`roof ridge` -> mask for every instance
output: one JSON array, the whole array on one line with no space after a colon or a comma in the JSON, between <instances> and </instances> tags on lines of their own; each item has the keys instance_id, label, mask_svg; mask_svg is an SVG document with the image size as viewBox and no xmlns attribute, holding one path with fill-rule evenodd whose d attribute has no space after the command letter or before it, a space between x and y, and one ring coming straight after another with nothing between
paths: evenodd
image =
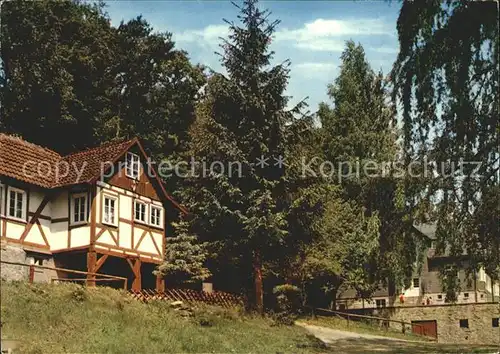
<instances>
[{"instance_id":1,"label":"roof ridge","mask_svg":"<svg viewBox=\"0 0 500 354\"><path fill-rule=\"evenodd\" d=\"M62 156L62 159L79 155L82 155L91 153L98 149L107 148L111 146L115 146L123 144L130 143L138 138L132 138L132 139L117 141L108 141L104 143L101 145L89 148L88 149L79 151Z\"/></svg>"},{"instance_id":2,"label":"roof ridge","mask_svg":"<svg viewBox=\"0 0 500 354\"><path fill-rule=\"evenodd\" d=\"M62 155L61 155L55 151L48 148L28 141L19 136L7 134L5 133L0 133L0 139L11 140L11 141L15 140L18 141L23 144L45 151L54 155L56 155L60 158L62 158Z\"/></svg>"}]
</instances>

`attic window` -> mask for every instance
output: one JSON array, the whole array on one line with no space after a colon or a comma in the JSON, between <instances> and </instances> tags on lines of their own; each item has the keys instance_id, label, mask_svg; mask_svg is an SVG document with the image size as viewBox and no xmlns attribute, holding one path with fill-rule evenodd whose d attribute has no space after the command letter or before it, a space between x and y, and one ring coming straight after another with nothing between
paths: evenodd
<instances>
[{"instance_id":1,"label":"attic window","mask_svg":"<svg viewBox=\"0 0 500 354\"><path fill-rule=\"evenodd\" d=\"M138 179L139 175L140 161L139 155L135 154L131 152L128 152L126 156L126 176L134 179Z\"/></svg>"}]
</instances>

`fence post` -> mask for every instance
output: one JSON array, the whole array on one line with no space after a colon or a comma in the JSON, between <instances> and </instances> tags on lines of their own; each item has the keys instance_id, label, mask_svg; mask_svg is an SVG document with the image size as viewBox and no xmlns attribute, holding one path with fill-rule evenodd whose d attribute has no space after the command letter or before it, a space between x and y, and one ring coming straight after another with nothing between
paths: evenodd
<instances>
[{"instance_id":1,"label":"fence post","mask_svg":"<svg viewBox=\"0 0 500 354\"><path fill-rule=\"evenodd\" d=\"M406 334L406 330L405 323L404 322L400 323L402 324L402 333L405 334Z\"/></svg>"},{"instance_id":2,"label":"fence post","mask_svg":"<svg viewBox=\"0 0 500 354\"><path fill-rule=\"evenodd\" d=\"M30 284L32 284L34 281L34 272L35 270L33 265L30 265L29 268L29 279L28 279Z\"/></svg>"},{"instance_id":3,"label":"fence post","mask_svg":"<svg viewBox=\"0 0 500 354\"><path fill-rule=\"evenodd\" d=\"M347 326L349 329L350 323L349 322L350 318L349 314L347 314Z\"/></svg>"}]
</instances>

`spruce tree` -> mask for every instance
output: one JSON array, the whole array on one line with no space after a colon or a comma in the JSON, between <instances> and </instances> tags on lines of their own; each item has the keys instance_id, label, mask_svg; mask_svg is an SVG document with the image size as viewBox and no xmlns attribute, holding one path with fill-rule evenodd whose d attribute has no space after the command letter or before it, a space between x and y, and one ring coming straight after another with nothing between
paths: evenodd
<instances>
[{"instance_id":1,"label":"spruce tree","mask_svg":"<svg viewBox=\"0 0 500 354\"><path fill-rule=\"evenodd\" d=\"M238 270L239 279L252 279L256 309L263 312L263 265L273 259L279 246L288 234L285 201L283 197L284 179L284 165L278 165L279 157L285 154L288 130L287 123L292 121L293 111L285 111L288 100L284 93L289 77L289 61L275 66L270 65L273 55L269 48L271 37L279 21L269 22L269 12L258 8L256 0L247 0L239 7L241 26L227 20L230 30L229 38L222 42L221 62L229 75L214 74L209 80L204 97L198 108L197 120L192 128L191 152L195 159L203 159L206 167L217 161L224 163L224 172L215 167L206 177L201 176L203 167L199 166L197 172L201 177L193 178L194 186L188 194L191 201L195 224L199 227L199 235L203 235L217 251L217 259L219 263ZM230 172L228 164L233 164Z\"/></svg>"}]
</instances>

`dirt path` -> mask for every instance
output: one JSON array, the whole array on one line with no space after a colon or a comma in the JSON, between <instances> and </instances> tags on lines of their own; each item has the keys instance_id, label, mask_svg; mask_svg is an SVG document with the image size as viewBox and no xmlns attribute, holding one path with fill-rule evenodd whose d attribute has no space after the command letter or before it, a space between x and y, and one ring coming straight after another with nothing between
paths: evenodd
<instances>
[{"instance_id":1,"label":"dirt path","mask_svg":"<svg viewBox=\"0 0 500 354\"><path fill-rule=\"evenodd\" d=\"M409 341L401 339L367 334L340 330L308 324L300 322L296 324L303 327L318 338L327 344L331 344L339 340L348 339L360 339L379 340L396 341L409 342Z\"/></svg>"},{"instance_id":2,"label":"dirt path","mask_svg":"<svg viewBox=\"0 0 500 354\"><path fill-rule=\"evenodd\" d=\"M337 353L385 353L399 353L467 353L471 351L483 353L495 353L496 351L494 347L484 348L480 348L472 346L456 345L451 345L412 341L375 335L345 331L298 322L296 324L304 328L327 345Z\"/></svg>"}]
</instances>

